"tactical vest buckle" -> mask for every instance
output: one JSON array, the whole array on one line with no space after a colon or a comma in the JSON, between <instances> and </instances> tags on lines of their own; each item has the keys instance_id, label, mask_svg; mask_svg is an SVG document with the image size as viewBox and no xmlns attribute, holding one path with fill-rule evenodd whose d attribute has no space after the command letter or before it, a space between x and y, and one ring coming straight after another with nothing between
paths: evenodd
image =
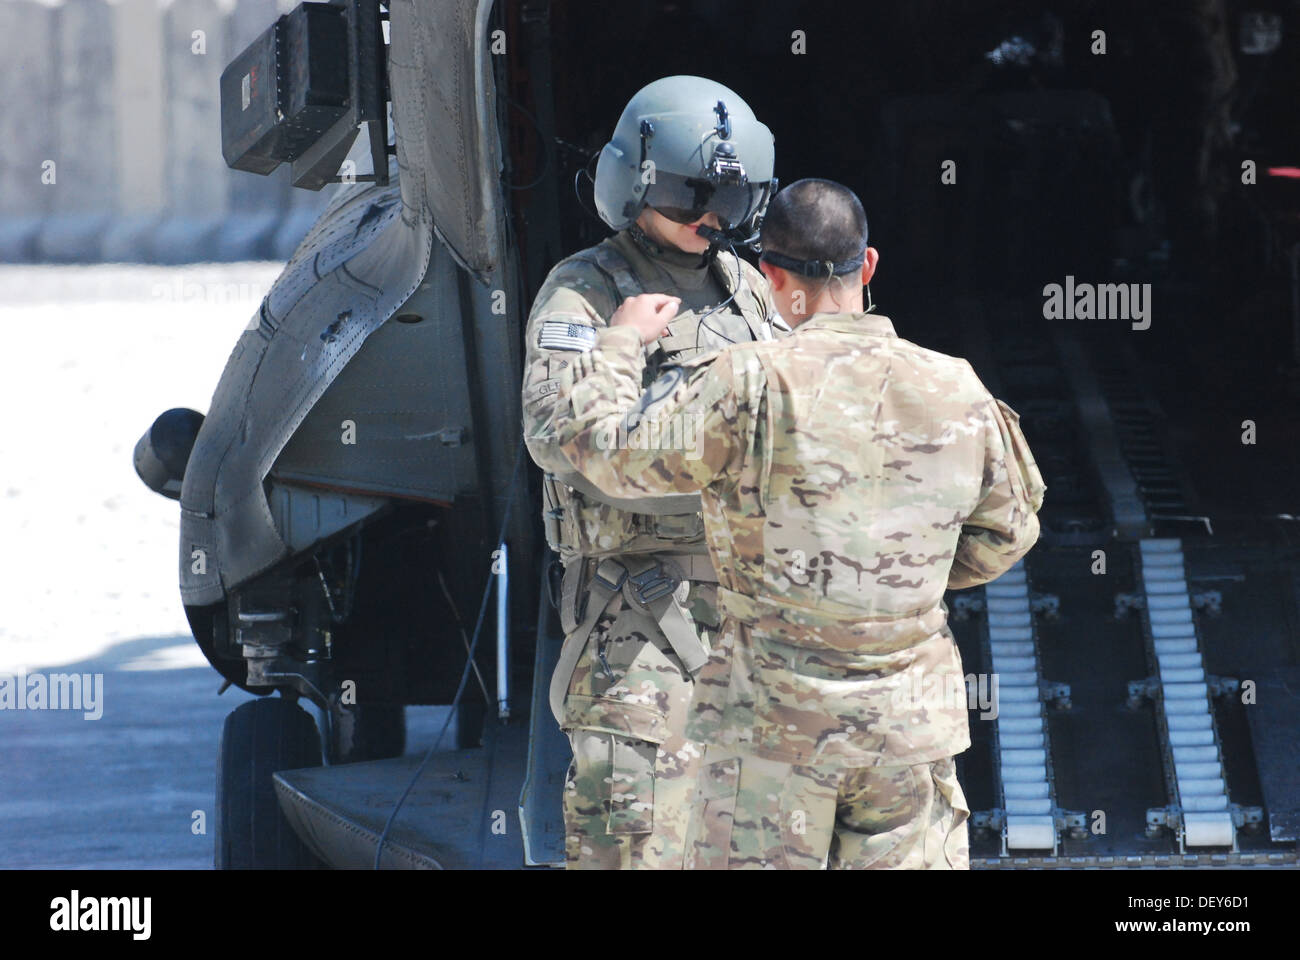
<instances>
[{"instance_id":1,"label":"tactical vest buckle","mask_svg":"<svg viewBox=\"0 0 1300 960\"><path fill-rule=\"evenodd\" d=\"M682 577L676 575L676 571L665 562L656 562L651 566L637 574L629 574L627 578L627 590L640 605L646 606L661 598L674 592L681 582Z\"/></svg>"},{"instance_id":2,"label":"tactical vest buckle","mask_svg":"<svg viewBox=\"0 0 1300 960\"><path fill-rule=\"evenodd\" d=\"M611 593L619 590L628 578L628 571L622 565L611 559L606 558L598 564L592 578L594 582L609 590ZM617 579L612 579L617 573Z\"/></svg>"}]
</instances>

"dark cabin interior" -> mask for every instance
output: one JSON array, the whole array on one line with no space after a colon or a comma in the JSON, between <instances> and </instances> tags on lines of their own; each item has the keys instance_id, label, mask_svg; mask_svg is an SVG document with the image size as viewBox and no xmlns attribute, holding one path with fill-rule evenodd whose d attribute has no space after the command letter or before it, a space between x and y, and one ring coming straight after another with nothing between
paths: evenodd
<instances>
[{"instance_id":1,"label":"dark cabin interior","mask_svg":"<svg viewBox=\"0 0 1300 960\"><path fill-rule=\"evenodd\" d=\"M1073 708L1050 719L1057 794L1064 808L1115 810L1107 836L1065 841L1066 853L1162 852L1166 843L1143 835L1142 808L1162 802L1161 755L1151 715L1124 709L1124 683L1147 673L1137 628L1116 618L1116 594L1134 588L1136 566L1106 495L1106 484L1073 398L1085 389L1106 400L1122 457L1136 481L1154 536L1183 537L1193 586L1217 591L1234 616L1206 622L1206 669L1232 676L1300 677L1300 192L1300 128L1294 123L1294 92L1300 88L1300 8L1287 3L971 2L862 3L632 2L612 4L555 0L501 4L494 16L516 38L503 75L513 222L530 299L555 261L609 234L591 209L590 185L582 175L632 93L652 80L679 72L708 76L739 92L776 136L776 174L784 184L809 175L841 180L861 196L881 260L871 297L905 339L969 359L991 390L1017 409L1048 486L1041 541L1031 565L1035 588L1060 598L1061 616L1041 628L1043 671L1073 684ZM1045 320L1045 287L1068 281L1149 285L1149 327L1124 318ZM1214 704L1232 796L1240 803L1261 803L1259 723L1246 710L1222 699ZM960 761L973 810L996 805L987 725L972 722L974 746ZM988 669L974 631L953 618L966 669ZM1282 38L1266 53L1249 27L1258 13L1276 15ZM1096 549L1112 553L1111 578L1081 576ZM995 853L993 841L974 832L972 855ZM955 160L956 183L940 183L941 163ZM1253 161L1254 183L1243 182L1244 161ZM794 54L799 30L807 52Z\"/></svg>"}]
</instances>

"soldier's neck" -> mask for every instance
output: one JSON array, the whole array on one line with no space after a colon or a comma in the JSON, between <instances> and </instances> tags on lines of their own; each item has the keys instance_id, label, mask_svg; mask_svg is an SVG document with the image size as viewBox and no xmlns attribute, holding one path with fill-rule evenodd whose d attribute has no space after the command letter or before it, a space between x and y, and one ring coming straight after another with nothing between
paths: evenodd
<instances>
[{"instance_id":1,"label":"soldier's neck","mask_svg":"<svg viewBox=\"0 0 1300 960\"><path fill-rule=\"evenodd\" d=\"M703 254L687 252L666 244L659 243L650 237L639 225L634 223L626 231L629 237L640 251L648 257L680 270L706 270L712 258L711 254L712 248Z\"/></svg>"},{"instance_id":2,"label":"soldier's neck","mask_svg":"<svg viewBox=\"0 0 1300 960\"><path fill-rule=\"evenodd\" d=\"M791 325L794 328L815 316L825 314L857 314L865 312L862 298L860 294L855 297L851 295L840 297L838 301L828 295L824 295L809 303L807 312L804 316L795 318Z\"/></svg>"}]
</instances>

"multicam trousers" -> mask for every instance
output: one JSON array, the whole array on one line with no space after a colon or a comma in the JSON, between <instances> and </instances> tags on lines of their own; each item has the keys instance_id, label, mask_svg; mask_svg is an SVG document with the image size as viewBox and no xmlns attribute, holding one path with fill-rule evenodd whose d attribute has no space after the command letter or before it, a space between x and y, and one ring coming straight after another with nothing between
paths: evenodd
<instances>
[{"instance_id":1,"label":"multicam trousers","mask_svg":"<svg viewBox=\"0 0 1300 960\"><path fill-rule=\"evenodd\" d=\"M706 750L688 832L686 869L969 869L968 825L969 810L951 757L911 766L858 768L801 766L749 756L711 746Z\"/></svg>"},{"instance_id":2,"label":"multicam trousers","mask_svg":"<svg viewBox=\"0 0 1300 960\"><path fill-rule=\"evenodd\" d=\"M574 749L563 796L567 869L683 869L684 838L704 747L686 739L684 733L693 683L654 618L619 594L595 623L569 686L563 725Z\"/></svg>"}]
</instances>

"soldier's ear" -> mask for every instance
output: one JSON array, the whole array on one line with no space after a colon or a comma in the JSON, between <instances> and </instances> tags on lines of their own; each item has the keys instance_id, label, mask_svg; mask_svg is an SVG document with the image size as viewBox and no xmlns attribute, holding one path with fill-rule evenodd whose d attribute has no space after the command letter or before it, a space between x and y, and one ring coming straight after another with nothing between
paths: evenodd
<instances>
[{"instance_id":1,"label":"soldier's ear","mask_svg":"<svg viewBox=\"0 0 1300 960\"><path fill-rule=\"evenodd\" d=\"M879 252L873 247L867 246L864 251L864 260L862 270L862 282L864 286L869 284L876 270L879 260Z\"/></svg>"},{"instance_id":2,"label":"soldier's ear","mask_svg":"<svg viewBox=\"0 0 1300 960\"><path fill-rule=\"evenodd\" d=\"M780 291L784 289L789 281L789 275L784 269L775 266L764 260L759 259L759 267L761 271L769 280L774 291Z\"/></svg>"}]
</instances>

